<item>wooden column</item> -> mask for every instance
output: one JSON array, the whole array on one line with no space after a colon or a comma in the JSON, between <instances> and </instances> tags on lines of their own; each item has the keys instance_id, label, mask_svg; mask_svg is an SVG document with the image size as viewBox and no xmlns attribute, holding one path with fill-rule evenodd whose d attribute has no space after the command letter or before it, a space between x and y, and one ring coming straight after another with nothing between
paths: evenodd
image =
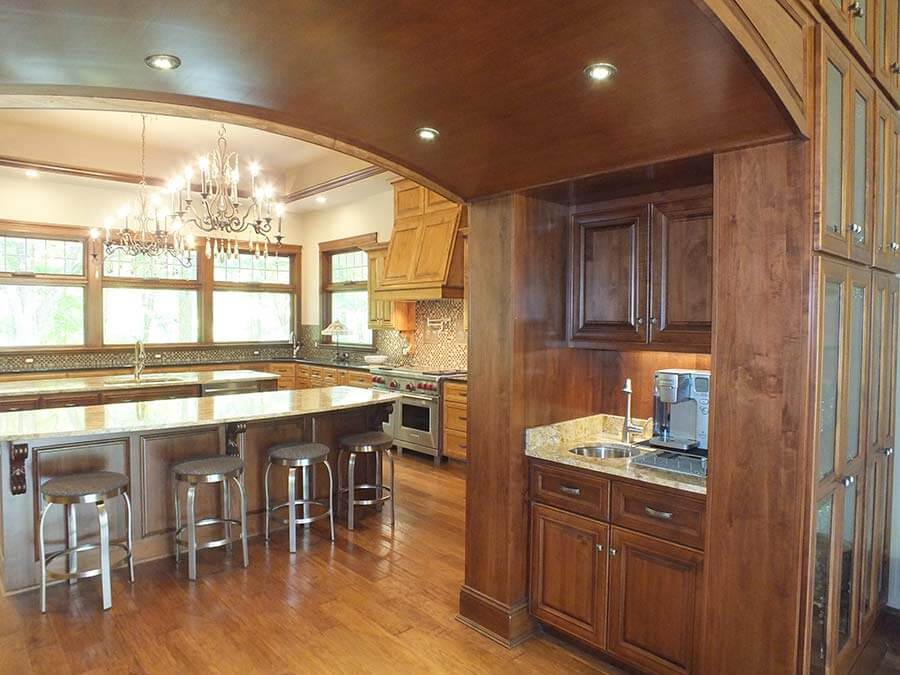
<instances>
[{"instance_id":1,"label":"wooden column","mask_svg":"<svg viewBox=\"0 0 900 675\"><path fill-rule=\"evenodd\" d=\"M524 452L524 428L594 413L600 389L591 385L591 370L598 361L590 351L566 349L564 328L567 206L518 194L493 198L470 206L470 234L471 324L477 328L469 336L469 462L467 490L465 583L460 592L460 620L504 644L513 645L529 637L534 627L527 608L527 464Z\"/></svg>"},{"instance_id":2,"label":"wooden column","mask_svg":"<svg viewBox=\"0 0 900 675\"><path fill-rule=\"evenodd\" d=\"M795 141L721 154L715 158L714 307L713 367L708 494L708 531L705 566L706 599L703 673L786 673L798 670L803 629L803 596L810 465L809 451L810 361L811 197L809 142Z\"/></svg>"}]
</instances>

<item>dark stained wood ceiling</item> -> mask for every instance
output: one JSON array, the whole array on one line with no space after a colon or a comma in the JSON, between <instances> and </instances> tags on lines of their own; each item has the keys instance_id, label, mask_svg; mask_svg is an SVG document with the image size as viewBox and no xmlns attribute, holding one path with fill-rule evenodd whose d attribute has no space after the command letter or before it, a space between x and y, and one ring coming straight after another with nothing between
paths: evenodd
<instances>
[{"instance_id":1,"label":"dark stained wood ceiling","mask_svg":"<svg viewBox=\"0 0 900 675\"><path fill-rule=\"evenodd\" d=\"M466 199L657 161L700 154L794 134L786 116L728 35L689 0L545 0L425 2L421 0L373 1L169 1L5 0L0 6L0 96L0 105L20 105L24 95L77 95L183 103L250 115L308 130L362 149L410 169ZM592 61L612 61L620 70L613 83L589 84L581 70ZM184 59L181 69L166 74L148 69L142 59L155 51L173 53ZM412 132L424 124L441 130L439 142L423 145Z\"/></svg>"}]
</instances>

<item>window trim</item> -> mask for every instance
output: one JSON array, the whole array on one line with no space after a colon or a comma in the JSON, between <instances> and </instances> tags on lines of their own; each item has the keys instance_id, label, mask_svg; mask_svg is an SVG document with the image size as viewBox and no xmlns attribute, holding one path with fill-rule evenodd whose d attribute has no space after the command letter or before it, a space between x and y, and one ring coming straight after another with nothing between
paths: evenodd
<instances>
[{"instance_id":1,"label":"window trim","mask_svg":"<svg viewBox=\"0 0 900 675\"><path fill-rule=\"evenodd\" d=\"M343 253L361 251L363 246L377 243L378 237L377 232L363 234L319 243L320 291L320 319L319 332L331 323L331 295L337 291L369 291L368 282L350 282L335 284L331 282L331 276L332 268L331 264L332 256ZM374 350L374 331L373 338L371 343L340 343L341 349L345 348L349 350ZM320 344L327 345L334 344L332 336L320 335Z\"/></svg>"},{"instance_id":2,"label":"window trim","mask_svg":"<svg viewBox=\"0 0 900 675\"><path fill-rule=\"evenodd\" d=\"M0 219L0 235L19 236L77 241L83 244L84 275L15 275L11 273L0 273L0 284L82 286L85 290L84 344L64 346L28 346L0 347L0 353L81 353L101 350L105 352L128 351L132 345L106 344L103 339L103 287L191 289L198 291L198 338L196 342L147 344L148 348L167 350L201 347L215 347L289 344L289 341L241 342L213 342L213 290L276 291L290 293L292 297L292 328L299 336L301 316L302 247L298 245L282 244L277 254L291 256L291 280L289 284L268 284L260 282L214 282L213 277L213 261L205 257L200 242L206 242L204 237L198 237L198 250L195 259L197 280L151 279L108 277L103 276L103 245L96 245L96 259L91 255L90 227ZM238 245L241 252L250 252L249 244Z\"/></svg>"}]
</instances>

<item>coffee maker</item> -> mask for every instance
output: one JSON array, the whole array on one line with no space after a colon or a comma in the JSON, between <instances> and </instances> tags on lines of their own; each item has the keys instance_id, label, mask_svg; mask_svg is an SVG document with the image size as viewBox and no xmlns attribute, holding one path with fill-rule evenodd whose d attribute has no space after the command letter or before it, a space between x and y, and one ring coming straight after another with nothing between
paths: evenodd
<instances>
[{"instance_id":1,"label":"coffee maker","mask_svg":"<svg viewBox=\"0 0 900 675\"><path fill-rule=\"evenodd\" d=\"M654 425L653 436L649 441L649 445L684 452L690 452L705 455L708 450L708 431L710 388L710 372L701 370L673 369L657 370L654 376Z\"/></svg>"}]
</instances>

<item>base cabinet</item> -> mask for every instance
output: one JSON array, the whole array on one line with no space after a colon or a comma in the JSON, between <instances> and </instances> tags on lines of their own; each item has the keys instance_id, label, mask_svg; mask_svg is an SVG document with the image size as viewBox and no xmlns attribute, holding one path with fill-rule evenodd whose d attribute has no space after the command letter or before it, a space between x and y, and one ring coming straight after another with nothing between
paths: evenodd
<instances>
[{"instance_id":1,"label":"base cabinet","mask_svg":"<svg viewBox=\"0 0 900 675\"><path fill-rule=\"evenodd\" d=\"M610 527L606 524L535 503L532 510L532 550L531 611L535 617L594 646L603 649L606 645L607 591L607 545Z\"/></svg>"},{"instance_id":2,"label":"base cabinet","mask_svg":"<svg viewBox=\"0 0 900 675\"><path fill-rule=\"evenodd\" d=\"M703 551L621 526L615 507L610 511L609 499L621 486L641 499L640 491L647 490L646 499L658 504L665 495L662 489L598 477L595 473L535 461L531 467L530 613L545 625L566 634L627 664L646 672L681 674L697 672L703 605ZM703 518L705 507L702 497L668 490L673 515L689 503ZM597 490L596 482L611 483L611 489ZM577 514L588 508L594 517ZM591 501L587 508L580 500Z\"/></svg>"},{"instance_id":3,"label":"base cabinet","mask_svg":"<svg viewBox=\"0 0 900 675\"><path fill-rule=\"evenodd\" d=\"M693 673L699 642L703 592L702 587L703 555L695 550L613 526L610 541L608 640L607 649L616 657L651 672L670 673Z\"/></svg>"}]
</instances>

